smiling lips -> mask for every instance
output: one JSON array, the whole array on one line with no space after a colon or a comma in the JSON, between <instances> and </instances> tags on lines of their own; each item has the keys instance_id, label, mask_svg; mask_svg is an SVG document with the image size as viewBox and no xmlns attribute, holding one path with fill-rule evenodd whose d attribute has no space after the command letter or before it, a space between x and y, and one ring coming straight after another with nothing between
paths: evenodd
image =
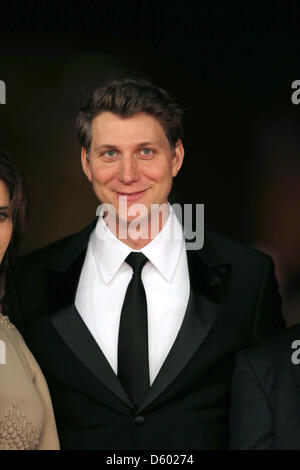
<instances>
[{"instance_id":1,"label":"smiling lips","mask_svg":"<svg viewBox=\"0 0 300 470\"><path fill-rule=\"evenodd\" d=\"M126 197L127 200L133 200L139 198L147 189L137 192L127 193L116 192L117 194L122 197Z\"/></svg>"}]
</instances>

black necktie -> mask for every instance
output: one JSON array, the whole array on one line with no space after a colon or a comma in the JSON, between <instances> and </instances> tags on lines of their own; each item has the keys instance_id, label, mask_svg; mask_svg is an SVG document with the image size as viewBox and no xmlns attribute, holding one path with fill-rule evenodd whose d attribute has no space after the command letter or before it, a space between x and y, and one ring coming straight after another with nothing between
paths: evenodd
<instances>
[{"instance_id":1,"label":"black necktie","mask_svg":"<svg viewBox=\"0 0 300 470\"><path fill-rule=\"evenodd\" d=\"M144 254L140 253L131 252L125 261L133 268L133 275L127 289L122 309L120 321L118 345L118 376L132 400L137 407L142 401L150 387L149 374L148 345L147 306L145 291L141 277L141 272L145 264L148 260Z\"/></svg>"}]
</instances>

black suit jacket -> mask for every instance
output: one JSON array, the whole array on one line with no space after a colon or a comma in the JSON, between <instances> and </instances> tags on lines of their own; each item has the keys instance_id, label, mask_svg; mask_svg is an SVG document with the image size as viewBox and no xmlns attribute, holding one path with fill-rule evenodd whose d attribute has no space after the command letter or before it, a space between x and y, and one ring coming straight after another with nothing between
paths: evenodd
<instances>
[{"instance_id":1,"label":"black suit jacket","mask_svg":"<svg viewBox=\"0 0 300 470\"><path fill-rule=\"evenodd\" d=\"M295 359L299 362L300 354L298 354L299 346L295 345L297 349L292 348L293 341L300 341L300 324L290 328L261 344L239 353L237 359L233 383L232 408L230 416L231 432L231 448L236 449L277 449L288 450L295 449L300 450L300 364L295 363ZM296 358L291 359L295 352Z\"/></svg>"},{"instance_id":2,"label":"black suit jacket","mask_svg":"<svg viewBox=\"0 0 300 470\"><path fill-rule=\"evenodd\" d=\"M188 305L182 325L172 348L141 406L136 410L117 377L76 310L74 303L76 290L89 238L95 222L83 231L68 237L21 259L17 268L8 279L7 294L11 317L21 331L46 376L53 402L60 441L62 449L216 449L228 447L229 437L228 421L232 375L235 356L237 351L272 334L284 326L280 311L280 301L271 258L255 250L217 235L206 234L204 246L200 251L187 251L191 290Z\"/></svg>"}]
</instances>

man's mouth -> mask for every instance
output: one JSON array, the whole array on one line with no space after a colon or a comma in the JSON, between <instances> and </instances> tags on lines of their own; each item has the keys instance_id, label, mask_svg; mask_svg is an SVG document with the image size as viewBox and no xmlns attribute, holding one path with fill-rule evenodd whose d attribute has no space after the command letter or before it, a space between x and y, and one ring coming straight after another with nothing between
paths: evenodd
<instances>
[{"instance_id":1,"label":"man's mouth","mask_svg":"<svg viewBox=\"0 0 300 470\"><path fill-rule=\"evenodd\" d=\"M120 192L116 191L117 195L120 197L125 197L128 199L126 200L131 200L139 198L140 196L144 194L147 189L144 190L136 192Z\"/></svg>"}]
</instances>

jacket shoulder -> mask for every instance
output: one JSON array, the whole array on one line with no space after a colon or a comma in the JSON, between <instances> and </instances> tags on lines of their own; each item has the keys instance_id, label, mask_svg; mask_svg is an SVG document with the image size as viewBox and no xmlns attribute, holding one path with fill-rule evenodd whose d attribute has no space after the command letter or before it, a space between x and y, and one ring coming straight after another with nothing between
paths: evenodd
<instances>
[{"instance_id":1,"label":"jacket shoulder","mask_svg":"<svg viewBox=\"0 0 300 470\"><path fill-rule=\"evenodd\" d=\"M300 346L300 323L276 334L260 343L239 352L236 361L236 372L246 369L251 369L256 378L263 388L268 396L274 391L274 382L278 377L287 372L292 365L292 358L293 352ZM298 341L295 349L294 341Z\"/></svg>"},{"instance_id":2,"label":"jacket shoulder","mask_svg":"<svg viewBox=\"0 0 300 470\"><path fill-rule=\"evenodd\" d=\"M86 246L91 232L95 225L96 221L94 220L93 222L83 229L79 231L64 237L50 244L35 251L26 254L20 257L17 262L14 271L19 273L25 271L31 270L31 271L43 269L53 269L62 255L67 256L73 253L79 253L82 248Z\"/></svg>"},{"instance_id":3,"label":"jacket shoulder","mask_svg":"<svg viewBox=\"0 0 300 470\"><path fill-rule=\"evenodd\" d=\"M259 269L263 269L267 266L271 267L273 264L272 258L267 254L260 251L252 246L251 245L234 240L226 236L210 231L206 233L205 241L212 245L215 250L218 254L221 260L225 263L233 263L244 268L246 265L248 270L254 267Z\"/></svg>"},{"instance_id":4,"label":"jacket shoulder","mask_svg":"<svg viewBox=\"0 0 300 470\"><path fill-rule=\"evenodd\" d=\"M77 234L71 234L50 244L31 252L27 253L24 255L20 256L17 262L16 267L17 270L24 268L31 267L32 269L37 266L42 267L48 265L54 265L56 260L60 253L64 251L70 242Z\"/></svg>"},{"instance_id":5,"label":"jacket shoulder","mask_svg":"<svg viewBox=\"0 0 300 470\"><path fill-rule=\"evenodd\" d=\"M300 345L300 323L280 332L262 342L244 350L239 353L240 357L245 357L255 370L261 370L270 368L277 360L288 356L290 357L293 351L292 346L294 341L298 340Z\"/></svg>"}]
</instances>

